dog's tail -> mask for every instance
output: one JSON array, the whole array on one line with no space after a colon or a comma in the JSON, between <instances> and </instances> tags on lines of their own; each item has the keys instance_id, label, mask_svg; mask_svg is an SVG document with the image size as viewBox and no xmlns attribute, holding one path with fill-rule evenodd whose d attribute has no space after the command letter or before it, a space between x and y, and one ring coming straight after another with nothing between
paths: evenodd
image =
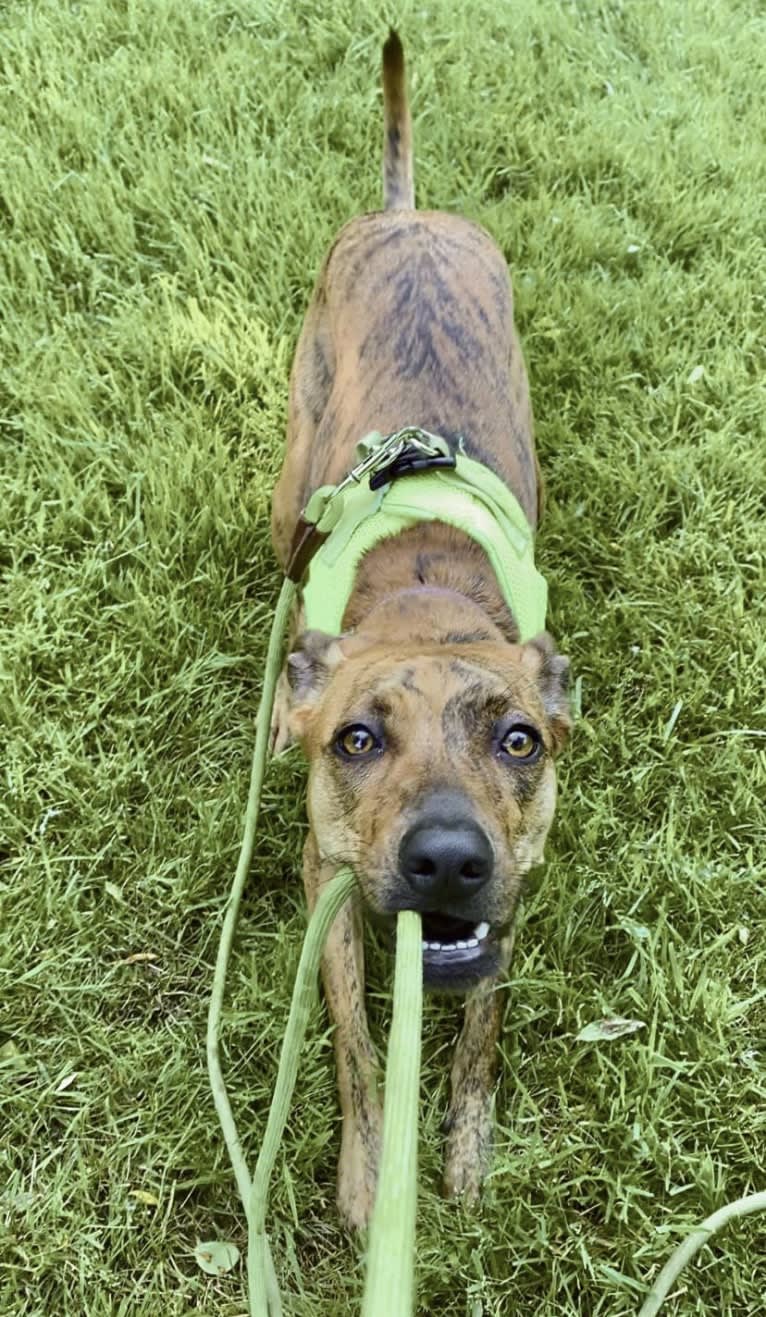
<instances>
[{"instance_id":1,"label":"dog's tail","mask_svg":"<svg viewBox=\"0 0 766 1317\"><path fill-rule=\"evenodd\" d=\"M402 208L415 208L414 190L411 117L407 98L404 54L401 40L395 31L391 30L382 51L382 73L384 108L383 196L385 209Z\"/></svg>"}]
</instances>

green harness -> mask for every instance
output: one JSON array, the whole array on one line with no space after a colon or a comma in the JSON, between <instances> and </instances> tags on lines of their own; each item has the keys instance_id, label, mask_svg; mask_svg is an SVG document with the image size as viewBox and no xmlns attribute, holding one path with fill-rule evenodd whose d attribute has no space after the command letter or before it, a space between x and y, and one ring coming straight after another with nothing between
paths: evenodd
<instances>
[{"instance_id":1,"label":"green harness","mask_svg":"<svg viewBox=\"0 0 766 1317\"><path fill-rule=\"evenodd\" d=\"M301 524L301 570L288 572L295 579L303 579L302 593L306 628L339 634L360 560L379 542L423 521L443 522L471 536L485 551L524 642L545 628L547 585L534 563L534 534L517 499L488 467L464 454L462 440L454 457L444 439L412 426L385 437L373 431L357 447L358 464L340 484L317 489L304 511ZM312 555L306 567L306 547ZM417 479L408 478L417 470Z\"/></svg>"}]
</instances>

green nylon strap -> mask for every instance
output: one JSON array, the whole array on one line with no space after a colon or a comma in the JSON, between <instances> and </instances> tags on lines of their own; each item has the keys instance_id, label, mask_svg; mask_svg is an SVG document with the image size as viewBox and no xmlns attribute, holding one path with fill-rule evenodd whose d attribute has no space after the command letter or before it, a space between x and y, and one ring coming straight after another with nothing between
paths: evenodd
<instances>
[{"instance_id":1,"label":"green nylon strap","mask_svg":"<svg viewBox=\"0 0 766 1317\"><path fill-rule=\"evenodd\" d=\"M766 1191L746 1196L725 1205L702 1222L676 1249L655 1280L640 1310L638 1317L656 1317L665 1299L677 1281L682 1271L703 1245L709 1243L714 1234L733 1220L755 1213L766 1212Z\"/></svg>"},{"instance_id":2,"label":"green nylon strap","mask_svg":"<svg viewBox=\"0 0 766 1317\"><path fill-rule=\"evenodd\" d=\"M323 947L335 917L352 892L356 882L353 870L344 866L322 891L311 918L301 953L287 1025L282 1044L277 1078L266 1129L252 1180L247 1206L248 1228L248 1255L247 1266L250 1303L252 1317L281 1317L282 1311L265 1224L270 1181L286 1123L296 1079L300 1055L310 1015L318 999L318 974Z\"/></svg>"},{"instance_id":3,"label":"green nylon strap","mask_svg":"<svg viewBox=\"0 0 766 1317\"><path fill-rule=\"evenodd\" d=\"M271 715L287 623L296 593L292 582L284 581L274 615L269 642L252 759L245 825L237 866L226 908L217 955L208 1015L207 1034L207 1060L211 1090L237 1184L239 1195L248 1214L248 1275L250 1279L250 1317L281 1317L281 1304L268 1240L253 1213L251 1200L254 1190L234 1118L222 1071L220 1055L220 1028L227 973L242 896L253 854L262 786L266 768Z\"/></svg>"},{"instance_id":4,"label":"green nylon strap","mask_svg":"<svg viewBox=\"0 0 766 1317\"><path fill-rule=\"evenodd\" d=\"M455 470L439 469L405 477L372 492L366 481L347 485L340 493L328 485L316 491L303 515L329 535L312 559L302 593L307 628L339 634L359 562L380 541L423 521L440 521L461 530L478 542L487 554L505 598L519 628L522 642L544 630L547 600L547 583L534 566L534 535L521 506L499 478L487 467L458 451ZM359 447L363 453L382 440L377 436L368 436Z\"/></svg>"},{"instance_id":5,"label":"green nylon strap","mask_svg":"<svg viewBox=\"0 0 766 1317\"><path fill-rule=\"evenodd\" d=\"M397 915L396 952L392 1017L386 1071L382 1146L378 1185L371 1224L362 1317L410 1317L414 1309L414 1274L417 1198L417 1164L423 977L421 915L406 909Z\"/></svg>"}]
</instances>

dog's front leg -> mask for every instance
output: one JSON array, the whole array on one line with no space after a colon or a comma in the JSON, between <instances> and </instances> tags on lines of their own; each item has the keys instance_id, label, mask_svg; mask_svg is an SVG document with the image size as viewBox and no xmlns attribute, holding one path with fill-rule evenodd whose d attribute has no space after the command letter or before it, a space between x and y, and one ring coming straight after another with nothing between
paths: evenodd
<instances>
[{"instance_id":1,"label":"dog's front leg","mask_svg":"<svg viewBox=\"0 0 766 1317\"><path fill-rule=\"evenodd\" d=\"M364 962L361 910L353 897L341 909L327 938L322 964L322 978L329 1011L335 1026L334 1040L342 1121L341 1149L338 1169L337 1198L341 1218L349 1228L362 1229L368 1225L376 1190L382 1126L382 1114L378 1094L378 1063L369 1035L364 1002ZM321 887L335 875L336 866L321 862L313 835L309 833L304 851L304 879L309 909L313 909Z\"/></svg>"},{"instance_id":2,"label":"dog's front leg","mask_svg":"<svg viewBox=\"0 0 766 1317\"><path fill-rule=\"evenodd\" d=\"M451 1072L451 1104L444 1126L446 1138L444 1181L444 1195L474 1202L478 1199L483 1179L488 1169L492 1144L492 1106L497 1070L497 1042L501 1027L502 1001L497 980L490 980L472 991L466 1002L463 1028L457 1044Z\"/></svg>"}]
</instances>

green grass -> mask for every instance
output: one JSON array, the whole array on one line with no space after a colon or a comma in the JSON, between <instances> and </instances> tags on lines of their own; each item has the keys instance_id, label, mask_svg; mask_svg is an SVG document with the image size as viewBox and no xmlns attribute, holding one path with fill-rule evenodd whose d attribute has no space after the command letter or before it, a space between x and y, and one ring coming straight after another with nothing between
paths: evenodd
<instances>
[{"instance_id":1,"label":"green grass","mask_svg":"<svg viewBox=\"0 0 766 1317\"><path fill-rule=\"evenodd\" d=\"M551 624L579 677L580 723L562 766L560 807L546 871L529 888L507 1000L495 1165L482 1212L471 1217L437 1195L449 1053L459 1019L448 1003L426 1004L418 1245L421 1314L634 1314L645 1284L689 1226L727 1200L766 1186L766 973L764 861L766 399L764 395L764 19L756 0L601 0L427 5L273 0L39 0L5 5L0 41L0 333L2 850L0 881L0 1311L12 1317L245 1314L243 1271L209 1280L192 1258L198 1239L246 1237L208 1091L202 1038L220 918L238 847L262 661L278 580L268 539L269 494L279 467L290 356L324 248L343 219L379 204L379 43L395 17L410 55L419 202L478 217L499 240L512 266L549 498L538 554L551 586ZM253 1161L270 1097L304 923L299 867L304 770L293 753L269 776L259 858L246 896L227 1002L226 1065L245 1144ZM290 1314L356 1312L362 1286L361 1255L336 1225L334 1177L339 1135L329 1030L324 1016L311 1034L271 1205L272 1235ZM762 1314L765 1220L755 1217L701 1252L668 1313ZM575 1042L581 1025L610 1012L646 1021L638 1034L603 1046ZM372 954L375 1034L384 1048L391 966Z\"/></svg>"}]
</instances>

